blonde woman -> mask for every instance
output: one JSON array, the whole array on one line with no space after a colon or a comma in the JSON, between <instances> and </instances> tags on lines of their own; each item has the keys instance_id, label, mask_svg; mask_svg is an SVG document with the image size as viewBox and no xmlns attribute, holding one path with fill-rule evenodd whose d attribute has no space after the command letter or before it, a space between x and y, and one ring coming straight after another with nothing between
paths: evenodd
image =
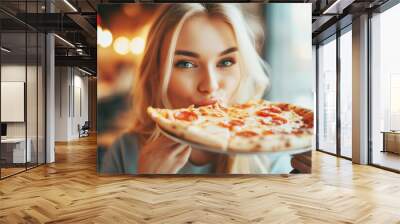
<instances>
[{"instance_id":1,"label":"blonde woman","mask_svg":"<svg viewBox=\"0 0 400 224\"><path fill-rule=\"evenodd\" d=\"M226 157L198 150L189 146L178 143L162 135L146 112L148 106L163 108L182 108L193 104L197 106L210 104L217 102L227 105L244 102L248 100L261 98L265 90L269 86L269 82L264 63L255 50L254 35L249 28L237 4L216 4L188 3L164 5L164 9L150 30L139 73L136 77L133 90L133 110L132 131L116 142L103 159L102 172L143 174L156 173L170 174L175 173L206 173L227 172L224 169L229 162ZM268 173L289 173L292 169L289 155L274 157L258 156L246 157L246 164L235 162L235 167L246 166L249 173L255 165L257 172ZM240 168L235 172L241 172Z\"/></svg>"}]
</instances>

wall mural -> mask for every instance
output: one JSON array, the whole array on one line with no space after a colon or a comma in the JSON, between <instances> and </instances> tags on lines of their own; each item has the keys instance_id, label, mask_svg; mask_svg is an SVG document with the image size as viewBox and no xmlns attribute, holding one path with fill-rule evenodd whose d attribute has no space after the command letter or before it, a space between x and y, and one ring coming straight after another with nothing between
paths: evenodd
<instances>
[{"instance_id":1,"label":"wall mural","mask_svg":"<svg viewBox=\"0 0 400 224\"><path fill-rule=\"evenodd\" d=\"M97 116L98 142L97 168L100 174L282 174L311 172L311 154L314 138L314 76L312 70L311 19L311 4L244 4L222 3L146 4L99 4L97 25L98 39L98 112Z\"/></svg>"}]
</instances>

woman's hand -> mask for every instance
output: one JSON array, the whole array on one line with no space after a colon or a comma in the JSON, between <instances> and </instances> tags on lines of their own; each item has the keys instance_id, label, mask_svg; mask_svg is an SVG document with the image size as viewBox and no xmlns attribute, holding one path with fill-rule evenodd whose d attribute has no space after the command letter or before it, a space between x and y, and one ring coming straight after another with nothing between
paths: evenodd
<instances>
[{"instance_id":1,"label":"woman's hand","mask_svg":"<svg viewBox=\"0 0 400 224\"><path fill-rule=\"evenodd\" d=\"M292 172L293 173L311 173L311 165L312 167L311 160L311 152L304 152L306 153L302 153L294 155L293 155L291 160L291 164L294 169Z\"/></svg>"},{"instance_id":2,"label":"woman's hand","mask_svg":"<svg viewBox=\"0 0 400 224\"><path fill-rule=\"evenodd\" d=\"M173 141L163 135L162 135L154 141L146 145L139 151L138 166L138 170L137 170L139 174L175 174L185 165L188 160L191 153L191 149L188 145L184 145Z\"/></svg>"}]
</instances>

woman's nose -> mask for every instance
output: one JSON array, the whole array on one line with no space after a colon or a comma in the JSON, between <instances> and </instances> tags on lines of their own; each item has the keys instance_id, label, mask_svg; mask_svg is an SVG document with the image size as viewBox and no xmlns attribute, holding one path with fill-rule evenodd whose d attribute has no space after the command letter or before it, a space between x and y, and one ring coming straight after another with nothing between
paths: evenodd
<instances>
[{"instance_id":1,"label":"woman's nose","mask_svg":"<svg viewBox=\"0 0 400 224\"><path fill-rule=\"evenodd\" d=\"M198 86L198 90L199 92L209 94L217 90L218 88L218 75L216 71L212 67L208 67L208 68L204 70L203 74L202 74L200 82Z\"/></svg>"}]
</instances>

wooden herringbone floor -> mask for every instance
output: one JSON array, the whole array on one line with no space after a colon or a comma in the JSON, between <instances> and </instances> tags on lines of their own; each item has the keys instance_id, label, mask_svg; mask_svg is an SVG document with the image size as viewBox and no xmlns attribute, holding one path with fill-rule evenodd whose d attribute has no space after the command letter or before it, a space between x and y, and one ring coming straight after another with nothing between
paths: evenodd
<instances>
[{"instance_id":1,"label":"wooden herringbone floor","mask_svg":"<svg viewBox=\"0 0 400 224\"><path fill-rule=\"evenodd\" d=\"M160 178L123 176L109 177L101 177L96 174L95 160L96 156L96 141L94 136L80 141L56 145L56 163L40 167L7 179L0 181L0 223L178 223L374 223L400 223L400 175L368 166L351 165L351 162L318 152L313 152L313 173L309 175L238 177L164 177Z\"/></svg>"}]
</instances>

